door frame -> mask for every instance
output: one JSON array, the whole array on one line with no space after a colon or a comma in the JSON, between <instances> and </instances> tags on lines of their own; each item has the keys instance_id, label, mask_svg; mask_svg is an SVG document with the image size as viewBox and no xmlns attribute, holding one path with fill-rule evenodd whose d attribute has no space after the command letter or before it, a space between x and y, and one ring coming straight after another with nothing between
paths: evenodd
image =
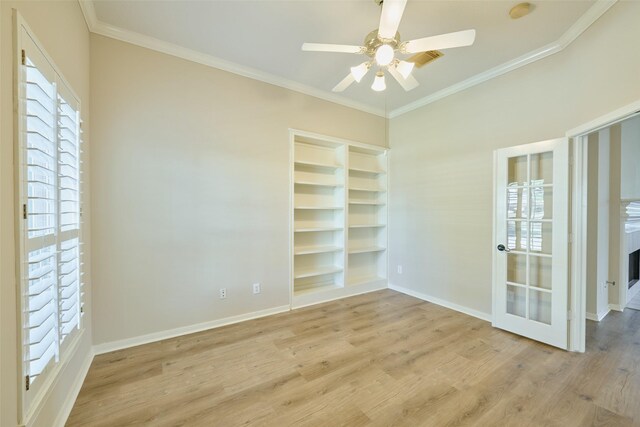
<instances>
[{"instance_id":1,"label":"door frame","mask_svg":"<svg viewBox=\"0 0 640 427\"><path fill-rule=\"evenodd\" d=\"M570 169L571 206L570 213L570 255L569 312L570 316L569 335L569 351L584 352L586 348L586 305L587 231L587 163L588 159L587 138L589 134L615 124L640 113L640 99L614 111L599 117L566 132L565 136L573 141L570 150ZM626 298L626 289L619 285L620 298Z\"/></svg>"},{"instance_id":2,"label":"door frame","mask_svg":"<svg viewBox=\"0 0 640 427\"><path fill-rule=\"evenodd\" d=\"M567 198L566 204L556 204L554 199L554 213L553 218L567 218L567 223L570 216L570 198L571 170L561 165L568 163L571 152L567 136L553 139L523 144L511 147L506 147L494 150L493 157L494 164L493 171L493 221L492 244L493 249L492 264L492 317L491 322L493 327L499 327L497 320L498 312L497 308L499 284L497 278L499 253L495 249L498 244L507 242L498 242L499 207L497 207L498 195L497 187L500 179L499 154L504 151L516 155L522 155L522 150L526 151L532 147L541 148L549 148L559 143L566 146L563 148L558 146L559 151L554 153L553 170L554 178L553 182L554 198L557 190L562 192L563 187ZM567 250L564 254L554 252L555 257L565 258L559 261L567 265L566 272L568 277L570 269L568 251L570 241L565 237L558 237L563 243ZM540 341L564 349L569 349L569 328L565 325L563 344L558 343L547 334L548 341ZM552 291L553 299L560 299L560 303L565 305L565 310L568 311L568 295ZM569 234L569 223L557 234L554 223L554 249L556 244L555 237ZM560 168L565 170L564 187L561 179L556 183L556 177L560 177ZM566 319L564 312L562 319L557 319L553 322L557 323ZM509 328L500 327L505 330L517 333ZM555 274L553 281L560 280ZM544 333L539 329L538 332ZM562 215L557 216L560 212Z\"/></svg>"}]
</instances>

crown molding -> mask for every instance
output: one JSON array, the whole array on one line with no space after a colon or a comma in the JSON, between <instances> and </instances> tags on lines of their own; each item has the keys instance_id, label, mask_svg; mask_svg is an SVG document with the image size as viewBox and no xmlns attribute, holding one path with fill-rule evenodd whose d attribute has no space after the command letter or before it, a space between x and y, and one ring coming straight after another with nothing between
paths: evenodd
<instances>
[{"instance_id":1,"label":"crown molding","mask_svg":"<svg viewBox=\"0 0 640 427\"><path fill-rule=\"evenodd\" d=\"M136 45L194 62L281 87L378 116L389 118L394 118L447 97L564 50L568 46L614 5L619 0L598 0L556 41L455 84L393 110L387 114L384 110L342 97L338 95L252 68L196 51L99 21L95 11L93 0L78 0L90 32Z\"/></svg>"},{"instance_id":2,"label":"crown molding","mask_svg":"<svg viewBox=\"0 0 640 427\"><path fill-rule=\"evenodd\" d=\"M315 88L250 67L245 66L210 55L193 50L149 36L98 21L92 0L79 0L80 5L90 32L125 42L190 61L277 86L365 112L386 118L386 112L378 108L342 97L326 91Z\"/></svg>"},{"instance_id":3,"label":"crown molding","mask_svg":"<svg viewBox=\"0 0 640 427\"><path fill-rule=\"evenodd\" d=\"M593 6L589 9L556 41L509 61L450 86L425 97L389 112L388 118L394 118L437 101L441 99L479 84L564 50L568 46L615 4L619 0L596 0Z\"/></svg>"},{"instance_id":4,"label":"crown molding","mask_svg":"<svg viewBox=\"0 0 640 427\"><path fill-rule=\"evenodd\" d=\"M92 32L98 22L97 17L95 10L93 1L89 0L78 0L79 5L83 14L85 21L90 32Z\"/></svg>"}]
</instances>

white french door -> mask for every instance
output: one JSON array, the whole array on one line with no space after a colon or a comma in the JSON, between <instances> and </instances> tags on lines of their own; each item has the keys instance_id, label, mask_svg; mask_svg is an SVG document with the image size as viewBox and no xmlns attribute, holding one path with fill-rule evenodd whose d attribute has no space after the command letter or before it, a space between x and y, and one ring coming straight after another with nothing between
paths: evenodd
<instances>
[{"instance_id":1,"label":"white french door","mask_svg":"<svg viewBox=\"0 0 640 427\"><path fill-rule=\"evenodd\" d=\"M493 326L564 349L568 346L568 295L569 281L568 272L569 144L566 138L551 140L496 150L495 181L495 225L493 319Z\"/></svg>"}]
</instances>

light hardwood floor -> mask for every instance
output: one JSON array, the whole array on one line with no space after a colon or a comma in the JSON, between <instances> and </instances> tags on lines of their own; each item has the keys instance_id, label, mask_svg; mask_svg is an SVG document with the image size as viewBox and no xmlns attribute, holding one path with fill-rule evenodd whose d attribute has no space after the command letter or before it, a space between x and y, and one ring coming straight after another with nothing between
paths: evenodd
<instances>
[{"instance_id":1,"label":"light hardwood floor","mask_svg":"<svg viewBox=\"0 0 640 427\"><path fill-rule=\"evenodd\" d=\"M136 425L185 426L232 426L243 425L270 426L420 426L475 425L482 426L640 426L640 312L631 310L608 315L602 323L588 322L587 354L569 353L492 328L489 323L389 290L385 290L230 326L102 355L96 357L69 419L67 426L113 426Z\"/></svg>"}]
</instances>

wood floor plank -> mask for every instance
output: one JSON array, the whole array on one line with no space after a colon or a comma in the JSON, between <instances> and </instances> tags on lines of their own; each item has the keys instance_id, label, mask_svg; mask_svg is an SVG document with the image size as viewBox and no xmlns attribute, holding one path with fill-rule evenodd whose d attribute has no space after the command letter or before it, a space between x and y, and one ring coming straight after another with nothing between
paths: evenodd
<instances>
[{"instance_id":1,"label":"wood floor plank","mask_svg":"<svg viewBox=\"0 0 640 427\"><path fill-rule=\"evenodd\" d=\"M569 353L493 328L487 322L389 290L384 290L162 341L96 356L67 423L71 426L309 426L615 426L640 426L640 312L611 313L601 323L587 322L587 353Z\"/></svg>"}]
</instances>

